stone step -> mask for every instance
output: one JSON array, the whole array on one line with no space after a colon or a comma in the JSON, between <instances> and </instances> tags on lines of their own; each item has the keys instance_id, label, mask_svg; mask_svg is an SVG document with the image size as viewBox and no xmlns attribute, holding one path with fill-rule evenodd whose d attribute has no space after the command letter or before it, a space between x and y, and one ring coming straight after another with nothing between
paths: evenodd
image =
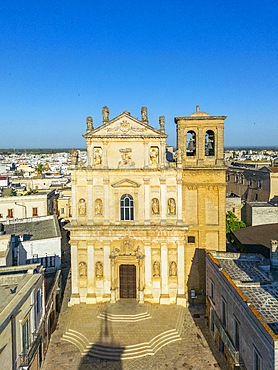
<instances>
[{"instance_id":1,"label":"stone step","mask_svg":"<svg viewBox=\"0 0 278 370\"><path fill-rule=\"evenodd\" d=\"M79 333L71 330L64 334L62 340L69 342L75 345L79 349L83 356L90 356L95 357L100 359L115 360L133 359L134 358L143 357L149 355L153 355L160 349L164 346L168 344L181 339L180 335L178 331L174 329L161 333L153 338L150 342L146 342L140 343L134 345L122 346L113 344L95 343L89 343L85 337Z\"/></svg>"}]
</instances>

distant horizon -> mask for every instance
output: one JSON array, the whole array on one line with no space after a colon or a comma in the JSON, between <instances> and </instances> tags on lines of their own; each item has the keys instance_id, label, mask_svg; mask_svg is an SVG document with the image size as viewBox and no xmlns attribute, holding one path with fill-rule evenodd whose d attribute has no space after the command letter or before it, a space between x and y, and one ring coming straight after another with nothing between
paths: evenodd
<instances>
[{"instance_id":1,"label":"distant horizon","mask_svg":"<svg viewBox=\"0 0 278 370\"><path fill-rule=\"evenodd\" d=\"M73 148L71 147L60 147L62 148L56 147L50 147L40 148L32 147L34 148L29 147L31 148L0 148L0 155L3 151L12 152L18 152L22 153L26 152L37 151L44 152L42 151L58 152L62 152L69 151ZM265 150L278 150L278 146L263 146L265 145L259 146L230 146L230 145L224 147L224 151L229 150L235 149L236 150L252 150L256 149ZM88 150L87 149L86 147L74 147L74 149L84 151ZM169 145L169 146L174 148L175 149L177 148L174 146Z\"/></svg>"}]
</instances>

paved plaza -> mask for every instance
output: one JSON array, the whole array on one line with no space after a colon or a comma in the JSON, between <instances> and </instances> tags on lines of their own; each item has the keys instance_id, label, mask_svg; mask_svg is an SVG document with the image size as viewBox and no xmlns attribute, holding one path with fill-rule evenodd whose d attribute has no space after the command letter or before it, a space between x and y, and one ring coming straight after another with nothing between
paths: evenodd
<instances>
[{"instance_id":1,"label":"paved plaza","mask_svg":"<svg viewBox=\"0 0 278 370\"><path fill-rule=\"evenodd\" d=\"M189 310L179 306L172 306L145 304L141 305L132 300L122 300L113 305L108 303L95 305L88 305L82 304L71 307L67 306L70 293L70 280L68 280L61 312L56 330L52 335L49 347L42 370L59 370L120 369L126 370L131 369L145 370L150 369L201 369L226 369L224 360L219 352L213 349L213 342L204 338L210 338L206 327L204 307L199 307Z\"/></svg>"}]
</instances>

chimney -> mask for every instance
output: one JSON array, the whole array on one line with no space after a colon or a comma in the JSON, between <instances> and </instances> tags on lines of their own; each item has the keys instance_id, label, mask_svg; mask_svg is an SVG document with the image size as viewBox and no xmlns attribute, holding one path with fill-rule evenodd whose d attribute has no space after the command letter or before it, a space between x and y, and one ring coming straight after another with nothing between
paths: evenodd
<instances>
[{"instance_id":1,"label":"chimney","mask_svg":"<svg viewBox=\"0 0 278 370\"><path fill-rule=\"evenodd\" d=\"M275 268L278 268L278 241L276 240L271 240L270 257L271 262L271 266Z\"/></svg>"}]
</instances>

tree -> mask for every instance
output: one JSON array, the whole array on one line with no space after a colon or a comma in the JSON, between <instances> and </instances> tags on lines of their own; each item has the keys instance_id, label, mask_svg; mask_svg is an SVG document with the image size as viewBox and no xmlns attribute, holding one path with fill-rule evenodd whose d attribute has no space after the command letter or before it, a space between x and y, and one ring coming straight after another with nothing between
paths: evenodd
<instances>
[{"instance_id":1,"label":"tree","mask_svg":"<svg viewBox=\"0 0 278 370\"><path fill-rule=\"evenodd\" d=\"M35 168L35 172L36 171L38 176L41 176L43 172L47 170L47 168L44 164L40 163L39 162Z\"/></svg>"},{"instance_id":2,"label":"tree","mask_svg":"<svg viewBox=\"0 0 278 370\"><path fill-rule=\"evenodd\" d=\"M232 211L228 211L226 215L226 232L228 239L233 243L232 232L240 228L246 227L246 225L243 221L239 220L236 216Z\"/></svg>"}]
</instances>

